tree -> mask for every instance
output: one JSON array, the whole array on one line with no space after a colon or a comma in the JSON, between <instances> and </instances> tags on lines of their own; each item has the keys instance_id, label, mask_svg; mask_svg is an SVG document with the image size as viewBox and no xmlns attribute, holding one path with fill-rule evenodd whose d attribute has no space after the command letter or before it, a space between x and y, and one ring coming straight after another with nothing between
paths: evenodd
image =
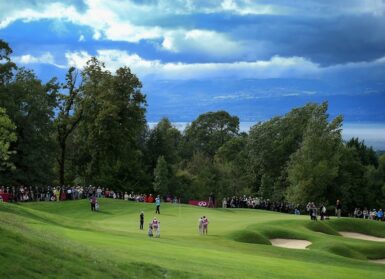
<instances>
[{"instance_id":1,"label":"tree","mask_svg":"<svg viewBox=\"0 0 385 279\"><path fill-rule=\"evenodd\" d=\"M153 184L154 190L157 193L163 194L164 195L168 193L169 181L169 176L167 163L164 157L165 156L160 156L157 161L157 165L155 169L154 170L154 180Z\"/></svg>"},{"instance_id":2,"label":"tree","mask_svg":"<svg viewBox=\"0 0 385 279\"><path fill-rule=\"evenodd\" d=\"M336 181L335 186L338 189L336 198L342 199L345 210L354 210L354 208L358 207L362 208L370 206L381 206L381 202L383 181L378 157L371 147L366 146L363 141L361 141L357 138L353 138L347 142L342 150L338 176Z\"/></svg>"},{"instance_id":3,"label":"tree","mask_svg":"<svg viewBox=\"0 0 385 279\"><path fill-rule=\"evenodd\" d=\"M16 152L12 159L15 169L11 171L9 170L2 173L3 183L12 184L45 185L52 183L53 177L53 171L55 146L53 136L52 138L53 130L54 109L56 106L56 97L58 85L55 79L43 84L35 75L32 71L27 70L20 68L12 79L7 82L1 89L2 93L0 96L0 106L6 108L8 114L12 121L16 126L16 130L17 140L10 147Z\"/></svg>"},{"instance_id":4,"label":"tree","mask_svg":"<svg viewBox=\"0 0 385 279\"><path fill-rule=\"evenodd\" d=\"M288 178L290 185L287 191L287 197L290 202L297 204L304 204L309 201L320 202L324 202L331 190L330 188L338 175L339 166L341 154L340 150L342 144L341 133L342 117L339 116L329 123L327 112L327 103L322 103L314 112L307 126L301 146L292 156L288 166Z\"/></svg>"},{"instance_id":5,"label":"tree","mask_svg":"<svg viewBox=\"0 0 385 279\"><path fill-rule=\"evenodd\" d=\"M338 199L343 201L344 210L354 210L357 206L362 208L366 206L366 202L369 197L366 187L365 176L366 170L365 166L361 162L359 154L355 148L347 145L344 145L341 149L341 155L339 168L338 175L335 182L335 189L334 193L330 193L332 197L330 198L334 201Z\"/></svg>"},{"instance_id":6,"label":"tree","mask_svg":"<svg viewBox=\"0 0 385 279\"><path fill-rule=\"evenodd\" d=\"M226 197L236 195L252 194L252 180L249 172L248 171L247 148L247 134L242 134L231 139L221 146L217 152L214 162L214 166L218 174L218 180L217 193L218 197Z\"/></svg>"},{"instance_id":7,"label":"tree","mask_svg":"<svg viewBox=\"0 0 385 279\"><path fill-rule=\"evenodd\" d=\"M169 119L163 118L154 128L149 131L146 141L146 145L145 156L149 166L150 172L156 167L157 161L160 156L164 156L165 160L170 164L174 164L178 162L178 147L182 136L178 129L173 127Z\"/></svg>"},{"instance_id":8,"label":"tree","mask_svg":"<svg viewBox=\"0 0 385 279\"><path fill-rule=\"evenodd\" d=\"M59 112L55 120L56 127L57 131L57 139L59 146L59 155L57 159L59 167L59 181L60 185L65 185L65 169L67 146L67 142L68 138L77 126L81 120L83 111L81 107L77 108L76 106L80 106L81 96L80 97L81 91L80 90L81 86L77 87L77 80L78 74L75 68L71 67L66 75L66 83L62 87L69 92L66 93L58 94L58 104Z\"/></svg>"},{"instance_id":9,"label":"tree","mask_svg":"<svg viewBox=\"0 0 385 279\"><path fill-rule=\"evenodd\" d=\"M193 156L187 165L185 169L190 175L192 181L191 190L191 198L202 199L207 199L207 198L211 192L216 193L218 188L218 173L215 167L212 159L208 157L203 153L197 152Z\"/></svg>"},{"instance_id":10,"label":"tree","mask_svg":"<svg viewBox=\"0 0 385 279\"><path fill-rule=\"evenodd\" d=\"M16 136L15 129L16 127L6 113L5 109L0 107L0 170L14 166L9 161L12 152L10 148L11 143L16 141L17 137Z\"/></svg>"},{"instance_id":11,"label":"tree","mask_svg":"<svg viewBox=\"0 0 385 279\"><path fill-rule=\"evenodd\" d=\"M254 180L253 184L254 192L258 192L261 197L270 199L276 201L280 201L284 199L286 190L289 185L287 170L287 166L293 153L295 153L300 147L309 122L313 116L316 110L319 110L320 104L309 103L303 107L294 109L282 117L275 117L265 122L261 122L252 127L248 139L248 167L250 175Z\"/></svg>"},{"instance_id":12,"label":"tree","mask_svg":"<svg viewBox=\"0 0 385 279\"><path fill-rule=\"evenodd\" d=\"M351 138L346 144L347 147L355 149L359 157L359 159L363 165L367 166L368 165L372 165L376 167L378 166L378 158L376 153L373 149L372 147L369 147L365 145L364 141L361 141L357 138Z\"/></svg>"},{"instance_id":13,"label":"tree","mask_svg":"<svg viewBox=\"0 0 385 279\"><path fill-rule=\"evenodd\" d=\"M77 157L78 173L84 182L93 184L129 190L141 184L141 180L144 174L143 161L143 155L139 147L139 140L145 125L145 96L141 92L141 81L126 67L120 68L113 74L105 69L105 65L93 57L82 72L83 85L82 90L83 97L79 107L82 111L82 120L79 124L75 134L75 142L78 147L76 157Z\"/></svg>"},{"instance_id":14,"label":"tree","mask_svg":"<svg viewBox=\"0 0 385 279\"><path fill-rule=\"evenodd\" d=\"M16 64L11 61L10 56L12 54L12 50L6 42L0 39L0 86L2 86L6 84L10 81L13 76L13 72L16 68Z\"/></svg>"},{"instance_id":15,"label":"tree","mask_svg":"<svg viewBox=\"0 0 385 279\"><path fill-rule=\"evenodd\" d=\"M239 131L239 118L236 116L232 116L228 113L224 111L219 111L215 112L209 112L201 115L186 128L185 132L182 155L190 159L194 152L202 152L210 158L213 158L218 149L226 142L237 135Z\"/></svg>"}]
</instances>

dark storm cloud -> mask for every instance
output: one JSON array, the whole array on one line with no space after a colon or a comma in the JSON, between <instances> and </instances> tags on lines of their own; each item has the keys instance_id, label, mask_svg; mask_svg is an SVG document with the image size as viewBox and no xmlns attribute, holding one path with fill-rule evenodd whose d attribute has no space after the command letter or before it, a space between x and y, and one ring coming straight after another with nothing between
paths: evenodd
<instances>
[{"instance_id":1,"label":"dark storm cloud","mask_svg":"<svg viewBox=\"0 0 385 279\"><path fill-rule=\"evenodd\" d=\"M145 24L153 25L160 21L159 26L167 28L180 28L213 30L225 34L234 41L245 43L251 47L246 58L250 60L267 59L274 55L285 56L297 56L304 57L324 66L329 65L353 62L371 61L385 56L385 17L365 14L355 15L337 15L329 17L302 16L302 17L287 15L283 16L269 15L238 15L218 13L214 14L177 15L171 18L157 17L148 20ZM263 52L259 46L254 52L252 46L264 45ZM240 57L232 57L236 59Z\"/></svg>"},{"instance_id":2,"label":"dark storm cloud","mask_svg":"<svg viewBox=\"0 0 385 279\"><path fill-rule=\"evenodd\" d=\"M270 16L259 16L254 18L254 23L249 24L239 25L230 32L232 37L243 40L260 41L264 42L268 47L269 52L264 55L297 56L304 57L322 65L327 65L353 62L370 61L385 56L385 34L384 29L385 23L384 18L375 16L371 17L361 15L357 16L343 16L327 18L321 18L307 17L297 18L289 16L282 17Z\"/></svg>"}]
</instances>

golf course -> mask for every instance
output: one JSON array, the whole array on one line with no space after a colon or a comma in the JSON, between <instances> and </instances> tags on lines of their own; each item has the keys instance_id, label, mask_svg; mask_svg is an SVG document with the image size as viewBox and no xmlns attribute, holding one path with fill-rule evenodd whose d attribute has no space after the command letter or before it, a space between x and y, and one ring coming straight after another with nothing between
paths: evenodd
<instances>
[{"instance_id":1,"label":"golf course","mask_svg":"<svg viewBox=\"0 0 385 279\"><path fill-rule=\"evenodd\" d=\"M381 237L385 237L385 223L368 220L345 218L314 222L309 221L307 216L299 216L259 210L241 209L211 209L175 204L161 204L161 214L157 216L161 224L161 238L148 238L146 228L154 216L154 205L110 199L100 199L100 212L90 212L88 200L61 202L43 202L19 204L0 203L0 278L314 278L384 278L385 265L371 261L385 258L385 243ZM304 249L292 249L272 246L271 241L276 240L304 240L311 244ZM358 233L377 237L379 241L373 241L349 238L341 236L341 231ZM209 218L208 235L199 235L197 226L199 217L205 215ZM145 215L145 230L139 230L139 214L142 209Z\"/></svg>"}]
</instances>

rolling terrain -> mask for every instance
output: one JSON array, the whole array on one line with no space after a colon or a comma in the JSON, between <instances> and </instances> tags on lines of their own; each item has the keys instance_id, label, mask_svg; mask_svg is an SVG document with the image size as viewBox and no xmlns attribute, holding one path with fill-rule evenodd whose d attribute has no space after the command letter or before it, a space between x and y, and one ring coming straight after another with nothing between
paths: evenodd
<instances>
[{"instance_id":1,"label":"rolling terrain","mask_svg":"<svg viewBox=\"0 0 385 279\"><path fill-rule=\"evenodd\" d=\"M347 218L329 220L322 222L311 222L307 216L298 216L258 210L244 209L209 209L184 205L162 204L161 215L157 216L161 223L161 238L148 238L147 233L148 224L154 216L155 205L107 199L100 199L101 211L94 213L90 211L88 201L46 202L18 204L20 205L0 203L0 278L313 278L383 278L385 265L369 262L372 260L385 258L385 242L379 242L347 238L340 236L339 231L356 232L385 238L385 223ZM274 238L295 239L307 240L313 244L302 250L273 247L269 241ZM207 215L210 222L207 236L199 236L197 229L198 217ZM145 227L143 231L139 230L139 214L142 209L145 214Z\"/></svg>"}]
</instances>

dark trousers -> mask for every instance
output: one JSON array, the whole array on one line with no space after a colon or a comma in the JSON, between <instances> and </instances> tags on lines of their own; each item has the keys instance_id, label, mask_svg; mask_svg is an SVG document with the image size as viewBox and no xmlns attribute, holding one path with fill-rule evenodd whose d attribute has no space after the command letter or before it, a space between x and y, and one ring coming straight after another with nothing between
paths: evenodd
<instances>
[{"instance_id":1,"label":"dark trousers","mask_svg":"<svg viewBox=\"0 0 385 279\"><path fill-rule=\"evenodd\" d=\"M143 226L144 222L143 220L140 220L140 229L143 230Z\"/></svg>"},{"instance_id":2,"label":"dark trousers","mask_svg":"<svg viewBox=\"0 0 385 279\"><path fill-rule=\"evenodd\" d=\"M91 211L95 211L95 203L91 203Z\"/></svg>"},{"instance_id":3,"label":"dark trousers","mask_svg":"<svg viewBox=\"0 0 385 279\"><path fill-rule=\"evenodd\" d=\"M157 205L156 208L156 213L160 214L160 205Z\"/></svg>"}]
</instances>

